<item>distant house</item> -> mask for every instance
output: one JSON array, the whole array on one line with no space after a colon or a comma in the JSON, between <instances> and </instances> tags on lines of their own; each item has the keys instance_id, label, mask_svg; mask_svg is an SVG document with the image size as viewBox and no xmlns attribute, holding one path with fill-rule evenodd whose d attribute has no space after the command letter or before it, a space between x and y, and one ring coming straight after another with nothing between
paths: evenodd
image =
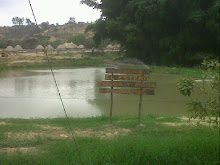
<instances>
[{"instance_id":1,"label":"distant house","mask_svg":"<svg viewBox=\"0 0 220 165\"><path fill-rule=\"evenodd\" d=\"M42 45L38 45L35 49L37 54L37 52L43 52L44 51L44 47Z\"/></svg>"},{"instance_id":2,"label":"distant house","mask_svg":"<svg viewBox=\"0 0 220 165\"><path fill-rule=\"evenodd\" d=\"M14 51L18 52L23 50L23 49L20 45L16 45L14 49Z\"/></svg>"},{"instance_id":3,"label":"distant house","mask_svg":"<svg viewBox=\"0 0 220 165\"><path fill-rule=\"evenodd\" d=\"M77 45L75 45L75 44L71 42L72 43L65 43L62 45L66 48L65 49L70 51L76 49L77 49Z\"/></svg>"},{"instance_id":4,"label":"distant house","mask_svg":"<svg viewBox=\"0 0 220 165\"><path fill-rule=\"evenodd\" d=\"M54 49L51 45L47 45L45 48L45 51L46 49L49 53L50 52L54 51Z\"/></svg>"},{"instance_id":5,"label":"distant house","mask_svg":"<svg viewBox=\"0 0 220 165\"><path fill-rule=\"evenodd\" d=\"M66 48L62 45L59 45L56 49L56 51L64 51L65 49Z\"/></svg>"},{"instance_id":6,"label":"distant house","mask_svg":"<svg viewBox=\"0 0 220 165\"><path fill-rule=\"evenodd\" d=\"M13 52L14 50L15 49L11 46L7 46L5 50L7 52Z\"/></svg>"},{"instance_id":7,"label":"distant house","mask_svg":"<svg viewBox=\"0 0 220 165\"><path fill-rule=\"evenodd\" d=\"M105 48L108 50L113 50L115 48L110 44Z\"/></svg>"},{"instance_id":8,"label":"distant house","mask_svg":"<svg viewBox=\"0 0 220 165\"><path fill-rule=\"evenodd\" d=\"M119 45L114 45L113 48L115 50L120 50L121 48L121 46Z\"/></svg>"},{"instance_id":9,"label":"distant house","mask_svg":"<svg viewBox=\"0 0 220 165\"><path fill-rule=\"evenodd\" d=\"M11 46L7 46L5 50L8 54L10 54L14 52L14 48Z\"/></svg>"},{"instance_id":10,"label":"distant house","mask_svg":"<svg viewBox=\"0 0 220 165\"><path fill-rule=\"evenodd\" d=\"M78 49L84 49L85 48L84 45L80 45L79 44Z\"/></svg>"}]
</instances>

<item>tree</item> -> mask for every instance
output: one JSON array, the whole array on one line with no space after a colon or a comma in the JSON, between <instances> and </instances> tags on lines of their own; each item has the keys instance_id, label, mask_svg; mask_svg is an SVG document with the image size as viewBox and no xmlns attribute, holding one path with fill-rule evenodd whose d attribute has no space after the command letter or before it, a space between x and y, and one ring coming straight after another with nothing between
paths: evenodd
<instances>
[{"instance_id":1,"label":"tree","mask_svg":"<svg viewBox=\"0 0 220 165\"><path fill-rule=\"evenodd\" d=\"M32 25L32 23L30 19L28 18L26 18L26 24L28 25Z\"/></svg>"},{"instance_id":2,"label":"tree","mask_svg":"<svg viewBox=\"0 0 220 165\"><path fill-rule=\"evenodd\" d=\"M12 18L12 22L15 26L17 23L16 17L14 17Z\"/></svg>"},{"instance_id":3,"label":"tree","mask_svg":"<svg viewBox=\"0 0 220 165\"><path fill-rule=\"evenodd\" d=\"M120 1L116 0L101 0L100 3L96 0L83 0L80 2L92 7L101 10L102 14L99 20L97 20L95 24L89 26L88 29L93 30L95 34L93 38L96 44L100 44L101 40L110 39L119 43L126 49L126 54L129 56L134 56L148 63L156 63L162 65L177 65L188 66L199 65L207 54L212 58L218 57L218 47L219 39L218 35L219 19L218 8L219 10L219 4L218 0L202 0L198 1L184 0L123 0Z\"/></svg>"},{"instance_id":4,"label":"tree","mask_svg":"<svg viewBox=\"0 0 220 165\"><path fill-rule=\"evenodd\" d=\"M70 42L72 42L77 45L81 45L81 44L85 46L86 48L90 48L95 47L95 44L91 37L88 37L84 34L77 34L77 35L70 37L69 37L67 41Z\"/></svg>"},{"instance_id":5,"label":"tree","mask_svg":"<svg viewBox=\"0 0 220 165\"><path fill-rule=\"evenodd\" d=\"M19 25L23 25L24 21L24 16L23 18L19 18L18 21Z\"/></svg>"},{"instance_id":6,"label":"tree","mask_svg":"<svg viewBox=\"0 0 220 165\"><path fill-rule=\"evenodd\" d=\"M22 43L21 43L24 49L33 49L37 46L35 45L42 44L38 39L32 38L24 38L26 39L22 40Z\"/></svg>"},{"instance_id":7,"label":"tree","mask_svg":"<svg viewBox=\"0 0 220 165\"><path fill-rule=\"evenodd\" d=\"M12 23L15 25L23 25L24 21L24 18L17 17L13 17L12 19Z\"/></svg>"},{"instance_id":8,"label":"tree","mask_svg":"<svg viewBox=\"0 0 220 165\"><path fill-rule=\"evenodd\" d=\"M74 17L70 17L69 21L67 22L70 23L76 23L76 21Z\"/></svg>"},{"instance_id":9,"label":"tree","mask_svg":"<svg viewBox=\"0 0 220 165\"><path fill-rule=\"evenodd\" d=\"M24 23L24 17L20 18L21 17L13 17L12 19L12 23L15 25L23 25Z\"/></svg>"},{"instance_id":10,"label":"tree","mask_svg":"<svg viewBox=\"0 0 220 165\"><path fill-rule=\"evenodd\" d=\"M48 29L50 25L48 21L44 22L43 21L40 25L42 29L43 31L44 29L44 31Z\"/></svg>"}]
</instances>

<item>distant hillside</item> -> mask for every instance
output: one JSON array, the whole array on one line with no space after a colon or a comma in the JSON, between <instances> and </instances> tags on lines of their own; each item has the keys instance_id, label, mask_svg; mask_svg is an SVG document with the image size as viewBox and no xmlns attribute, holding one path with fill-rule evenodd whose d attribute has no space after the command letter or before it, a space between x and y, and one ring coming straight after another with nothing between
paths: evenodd
<instances>
[{"instance_id":1,"label":"distant hillside","mask_svg":"<svg viewBox=\"0 0 220 165\"><path fill-rule=\"evenodd\" d=\"M49 31L50 41L54 41L59 39L66 40L70 37L73 36L77 35L78 34L83 34L86 28L89 24L87 23L83 23L79 24L68 24L61 26L54 26L49 28ZM45 32L44 30L44 35L47 35L48 34L48 30L46 30Z\"/></svg>"},{"instance_id":2,"label":"distant hillside","mask_svg":"<svg viewBox=\"0 0 220 165\"><path fill-rule=\"evenodd\" d=\"M85 34L84 33L87 26L92 25L89 23L70 23L68 24L54 26L56 25L39 25L39 28L35 25L17 25L10 27L0 27L0 49L4 49L9 45L13 47L17 45L21 45L23 49L32 49L36 48L37 45L41 45L45 46L49 44L53 46L55 49L58 46L67 42L69 43L72 42L77 45L84 45L86 49L92 49L92 48L97 46L94 41L93 38L93 32L89 32ZM99 46L99 48L104 48L110 43L115 45L118 43L111 43L110 40L104 40ZM47 43L47 40L47 36L49 36L49 39ZM40 32L41 36L39 36L39 30L41 31Z\"/></svg>"},{"instance_id":3,"label":"distant hillside","mask_svg":"<svg viewBox=\"0 0 220 165\"><path fill-rule=\"evenodd\" d=\"M21 25L15 25L17 26L7 27L0 27L0 39L4 39L17 40L22 40L36 37L34 36L38 34L38 27L37 29L36 25L25 25L27 26ZM85 30L85 28L90 24L86 23L81 23L77 24L70 24L55 26L50 25L49 27L49 31L50 41L60 40L59 39L65 40L68 38L77 34L83 34ZM43 27L39 26L40 28L41 34L46 35L48 35L48 29L44 30Z\"/></svg>"}]
</instances>

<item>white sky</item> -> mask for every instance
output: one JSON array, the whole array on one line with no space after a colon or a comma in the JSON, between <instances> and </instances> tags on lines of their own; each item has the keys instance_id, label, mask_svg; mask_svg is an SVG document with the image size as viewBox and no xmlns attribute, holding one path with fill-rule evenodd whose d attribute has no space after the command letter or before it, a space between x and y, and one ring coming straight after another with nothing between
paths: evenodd
<instances>
[{"instance_id":1,"label":"white sky","mask_svg":"<svg viewBox=\"0 0 220 165\"><path fill-rule=\"evenodd\" d=\"M90 8L83 4L80 4L80 0L31 0L32 6L38 23L49 21L50 24L54 24L59 23L60 25L68 22L70 17L75 17L76 21L79 22L85 22L89 21L89 22L97 20L100 16L102 14L98 10ZM0 0L0 26L12 26L12 18L16 16L20 17L29 18L30 18L33 23L34 21L33 17L28 0Z\"/></svg>"}]
</instances>

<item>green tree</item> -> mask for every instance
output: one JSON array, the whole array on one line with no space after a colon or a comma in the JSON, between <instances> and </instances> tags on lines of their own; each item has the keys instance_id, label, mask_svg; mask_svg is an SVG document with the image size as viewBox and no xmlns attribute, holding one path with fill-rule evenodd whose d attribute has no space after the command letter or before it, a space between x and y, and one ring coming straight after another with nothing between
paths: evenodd
<instances>
[{"instance_id":1,"label":"green tree","mask_svg":"<svg viewBox=\"0 0 220 165\"><path fill-rule=\"evenodd\" d=\"M27 25L31 25L32 23L30 19L28 18L26 18L26 23Z\"/></svg>"},{"instance_id":2,"label":"green tree","mask_svg":"<svg viewBox=\"0 0 220 165\"><path fill-rule=\"evenodd\" d=\"M191 66L200 64L207 55L211 58L214 58L218 56L218 44L219 40L218 36L219 20L219 4L218 0L202 0L198 1L184 0L120 0L122 1L114 0L101 0L100 3L96 0L83 0L80 2L92 7L101 10L102 14L100 19L94 24L89 26L88 29L94 31L94 36L93 38L96 44L100 44L102 40L110 39L119 43L126 49L126 54L129 56L134 56L148 63L153 63L169 65L174 65Z\"/></svg>"},{"instance_id":3,"label":"green tree","mask_svg":"<svg viewBox=\"0 0 220 165\"><path fill-rule=\"evenodd\" d=\"M42 22L40 25L43 31L47 30L50 26L49 22L47 20L46 22Z\"/></svg>"},{"instance_id":4,"label":"green tree","mask_svg":"<svg viewBox=\"0 0 220 165\"><path fill-rule=\"evenodd\" d=\"M24 21L24 18L17 17L13 17L12 19L12 23L15 25L23 25Z\"/></svg>"},{"instance_id":5,"label":"green tree","mask_svg":"<svg viewBox=\"0 0 220 165\"><path fill-rule=\"evenodd\" d=\"M76 23L75 17L70 17L69 22L68 20L68 24L72 24Z\"/></svg>"},{"instance_id":6,"label":"green tree","mask_svg":"<svg viewBox=\"0 0 220 165\"><path fill-rule=\"evenodd\" d=\"M78 34L74 36L68 38L68 42L72 42L77 45L81 45L81 44L85 46L85 48L89 48L89 49L96 46L95 45L95 44L91 37L87 37L86 34Z\"/></svg>"}]
</instances>

